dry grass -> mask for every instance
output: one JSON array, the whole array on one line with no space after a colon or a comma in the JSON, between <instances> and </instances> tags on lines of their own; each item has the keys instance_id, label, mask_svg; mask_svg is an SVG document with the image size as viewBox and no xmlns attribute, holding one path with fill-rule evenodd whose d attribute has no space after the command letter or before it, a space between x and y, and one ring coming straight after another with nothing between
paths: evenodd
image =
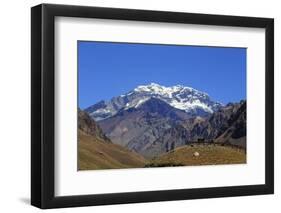
<instances>
[{"instance_id":1,"label":"dry grass","mask_svg":"<svg viewBox=\"0 0 281 213\"><path fill-rule=\"evenodd\" d=\"M123 147L115 144L106 142L94 137L79 131L78 156L78 170L87 170L110 169L132 168L155 167L185 166L208 165L231 164L242 164L246 163L246 154L244 150L226 146L210 144L212 145L188 145L177 148L174 150L164 154L149 161L137 153L130 151ZM199 153L199 156L194 156L195 152Z\"/></svg>"},{"instance_id":2,"label":"dry grass","mask_svg":"<svg viewBox=\"0 0 281 213\"><path fill-rule=\"evenodd\" d=\"M226 146L216 145L196 145L192 146L188 145L186 146L180 147L170 152L164 154L150 161L145 167L155 167L170 166L168 165L175 166L185 166L206 165L232 164L242 164L246 163L246 155L245 151L239 149ZM199 156L194 156L195 152L199 152Z\"/></svg>"},{"instance_id":3,"label":"dry grass","mask_svg":"<svg viewBox=\"0 0 281 213\"><path fill-rule=\"evenodd\" d=\"M110 143L107 143L96 138L92 136L79 132L78 155L78 170L86 170L105 169L128 168L135 168L144 167L146 161L143 157L136 153L128 150L118 145Z\"/></svg>"}]
</instances>

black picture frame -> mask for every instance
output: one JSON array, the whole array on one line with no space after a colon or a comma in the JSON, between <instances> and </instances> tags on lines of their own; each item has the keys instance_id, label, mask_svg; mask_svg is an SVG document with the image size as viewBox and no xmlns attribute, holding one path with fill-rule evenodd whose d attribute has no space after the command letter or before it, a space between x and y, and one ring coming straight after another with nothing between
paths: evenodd
<instances>
[{"instance_id":1,"label":"black picture frame","mask_svg":"<svg viewBox=\"0 0 281 213\"><path fill-rule=\"evenodd\" d=\"M141 10L119 9L95 7L42 4L31 8L31 113L31 204L37 207L45 209L52 208L114 204L148 202L176 200L206 198L268 194L274 193L274 20L270 18L245 17L201 14L170 12ZM207 25L230 26L258 28L264 28L266 33L265 66L266 103L265 154L265 184L259 185L231 186L208 188L153 191L122 193L64 196L56 197L54 194L55 185L54 154L55 110L54 106L55 102L54 67L55 51L54 42L54 21L57 16L125 20L170 23L194 24Z\"/></svg>"}]
</instances>

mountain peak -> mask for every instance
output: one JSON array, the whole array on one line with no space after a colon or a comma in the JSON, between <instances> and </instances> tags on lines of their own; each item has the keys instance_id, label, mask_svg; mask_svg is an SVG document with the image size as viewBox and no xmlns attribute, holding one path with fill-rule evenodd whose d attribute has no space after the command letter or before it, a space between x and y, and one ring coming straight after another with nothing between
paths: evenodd
<instances>
[{"instance_id":1,"label":"mountain peak","mask_svg":"<svg viewBox=\"0 0 281 213\"><path fill-rule=\"evenodd\" d=\"M162 86L156 83L152 82L149 84L148 85L148 86L157 87L162 87Z\"/></svg>"},{"instance_id":2,"label":"mountain peak","mask_svg":"<svg viewBox=\"0 0 281 213\"><path fill-rule=\"evenodd\" d=\"M191 87L180 85L180 84L172 86L164 86L153 82L146 85L140 85L128 93L126 94L130 94L133 92L148 92L160 94L166 95L170 95L171 93L182 92L188 92L199 93L207 97L208 97L208 94L204 92L197 90Z\"/></svg>"},{"instance_id":3,"label":"mountain peak","mask_svg":"<svg viewBox=\"0 0 281 213\"><path fill-rule=\"evenodd\" d=\"M138 107L151 98L156 98L161 100L173 107L177 109L183 110L189 114L203 116L212 113L218 109L223 105L210 99L209 95L193 88L181 85L169 86L163 86L159 84L153 82L146 85L139 85L134 89L123 95L118 96L113 98L107 102L100 102L87 108L86 111L96 120L102 120L106 118L110 117L116 114L119 110L123 109L136 108Z\"/></svg>"},{"instance_id":4,"label":"mountain peak","mask_svg":"<svg viewBox=\"0 0 281 213\"><path fill-rule=\"evenodd\" d=\"M133 91L140 92L149 92L158 91L163 89L163 86L159 85L160 84L154 83L152 81L152 83L145 85L140 85L136 87Z\"/></svg>"}]
</instances>

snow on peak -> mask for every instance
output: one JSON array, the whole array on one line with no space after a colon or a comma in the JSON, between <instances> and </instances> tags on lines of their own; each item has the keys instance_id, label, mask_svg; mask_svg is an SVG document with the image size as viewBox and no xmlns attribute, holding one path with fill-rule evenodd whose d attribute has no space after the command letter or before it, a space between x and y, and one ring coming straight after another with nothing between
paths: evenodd
<instances>
[{"instance_id":1,"label":"snow on peak","mask_svg":"<svg viewBox=\"0 0 281 213\"><path fill-rule=\"evenodd\" d=\"M123 95L118 96L113 98L104 105L101 109L97 109L94 107L95 110L91 110L88 111L93 118L97 120L101 120L114 115L121 109L137 108L152 97L157 98L178 109L184 110L188 113L197 114L203 113L207 114L212 113L218 109L222 105L219 103L211 100L208 94L197 90L193 88L181 85L170 86L170 87L160 85L156 83L149 83L151 84L137 86L136 88ZM91 109L91 107L87 108Z\"/></svg>"},{"instance_id":2,"label":"snow on peak","mask_svg":"<svg viewBox=\"0 0 281 213\"><path fill-rule=\"evenodd\" d=\"M143 93L141 92L155 94L171 97L172 97L172 94L177 93L188 93L188 92L196 94L201 94L201 96L209 97L207 96L209 95L205 93L197 90L193 88L181 85L177 85L169 87L158 85L160 84L155 83L151 83L147 85L141 85L137 87L133 90L134 92L138 92ZM131 92L127 93L127 95L133 94L132 93L132 90Z\"/></svg>"},{"instance_id":3,"label":"snow on peak","mask_svg":"<svg viewBox=\"0 0 281 213\"><path fill-rule=\"evenodd\" d=\"M164 87L160 85L155 83L151 83L147 85L141 85L134 89L134 91L139 92L154 92L161 91L163 88Z\"/></svg>"}]
</instances>

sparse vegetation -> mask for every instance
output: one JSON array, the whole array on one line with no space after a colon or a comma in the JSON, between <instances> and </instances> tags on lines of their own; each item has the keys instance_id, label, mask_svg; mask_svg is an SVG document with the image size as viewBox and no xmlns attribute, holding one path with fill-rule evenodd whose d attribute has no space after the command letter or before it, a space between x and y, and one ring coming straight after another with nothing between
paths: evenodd
<instances>
[{"instance_id":1,"label":"sparse vegetation","mask_svg":"<svg viewBox=\"0 0 281 213\"><path fill-rule=\"evenodd\" d=\"M164 163L160 163L152 162L153 163L149 163L144 166L147 167L171 167L184 166L184 164L178 163L168 162Z\"/></svg>"},{"instance_id":2,"label":"sparse vegetation","mask_svg":"<svg viewBox=\"0 0 281 213\"><path fill-rule=\"evenodd\" d=\"M200 118L198 117L186 118L186 113L174 108L160 100L154 98L148 101L140 107L136 109L130 109L118 113L114 116L110 118L96 122L84 111L79 110L78 170L114 169L129 168L168 167L206 165L233 164L241 164L246 163L246 103L236 104L232 104L231 106L221 107L219 111L213 113L210 117Z\"/></svg>"},{"instance_id":3,"label":"sparse vegetation","mask_svg":"<svg viewBox=\"0 0 281 213\"><path fill-rule=\"evenodd\" d=\"M246 154L243 149L239 149L229 146L224 146L216 144L212 144L208 145L204 144L196 145L188 145L180 147L170 152L164 154L151 160L146 166L151 165L151 167L162 166L174 166L172 165L182 166L208 165L231 164L239 164L246 163ZM200 155L194 155L194 153L198 153Z\"/></svg>"},{"instance_id":4,"label":"sparse vegetation","mask_svg":"<svg viewBox=\"0 0 281 213\"><path fill-rule=\"evenodd\" d=\"M115 144L102 141L92 136L79 131L78 159L78 170L110 169L123 168L133 168L144 167L146 161L143 157L138 154L128 150L121 146Z\"/></svg>"}]
</instances>

